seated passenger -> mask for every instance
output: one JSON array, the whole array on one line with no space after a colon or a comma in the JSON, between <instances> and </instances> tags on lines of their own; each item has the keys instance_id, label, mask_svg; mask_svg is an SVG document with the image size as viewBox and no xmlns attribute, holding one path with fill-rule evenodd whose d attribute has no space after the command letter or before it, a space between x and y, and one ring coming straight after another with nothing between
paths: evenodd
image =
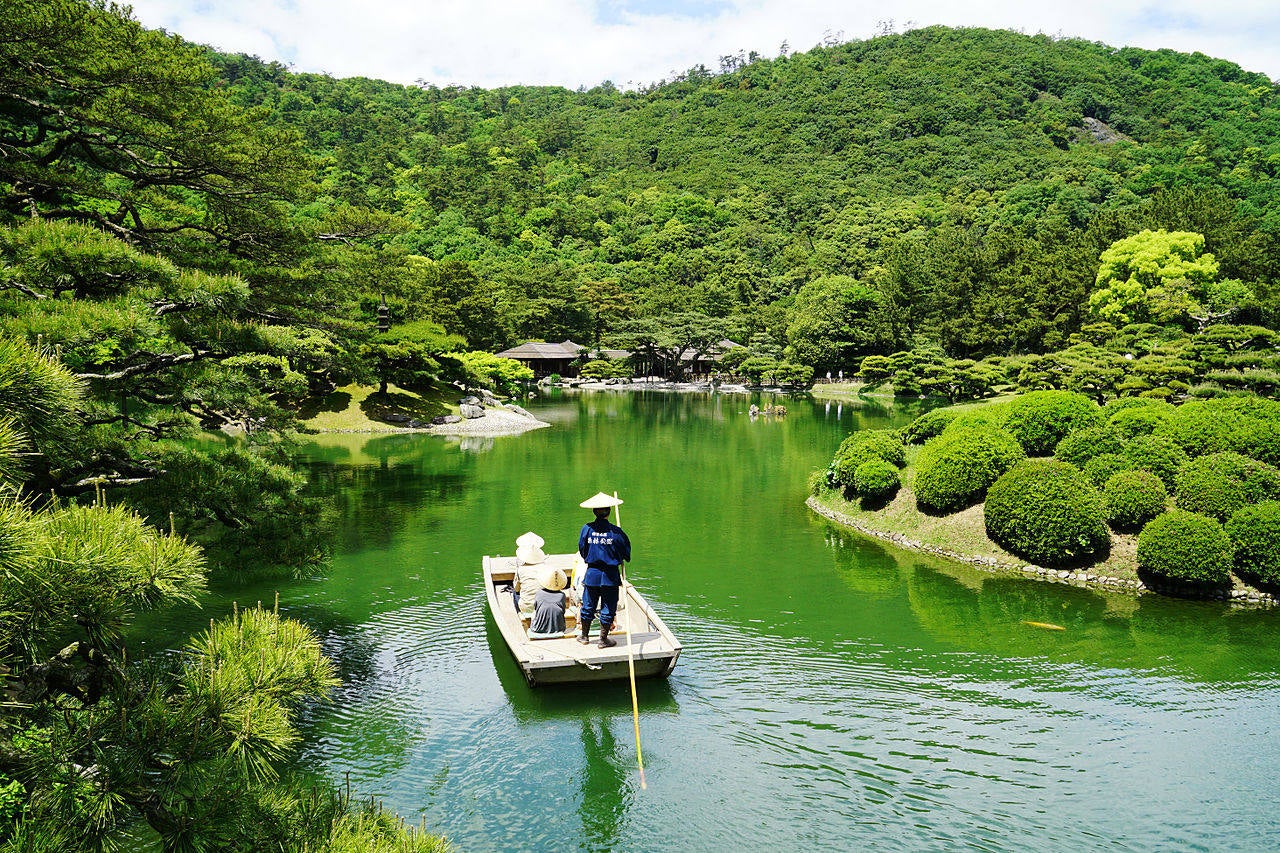
<instances>
[{"instance_id":1,"label":"seated passenger","mask_svg":"<svg viewBox=\"0 0 1280 853\"><path fill-rule=\"evenodd\" d=\"M534 598L541 585L543 570L542 563L547 559L542 549L544 539L531 531L519 537L516 542L515 576L512 583L513 597L518 611L526 617L534 612Z\"/></svg>"},{"instance_id":2,"label":"seated passenger","mask_svg":"<svg viewBox=\"0 0 1280 853\"><path fill-rule=\"evenodd\" d=\"M560 638L565 636L566 628L566 613L570 601L569 597L564 591L568 581L564 571L557 568L547 568L544 572L541 582L541 587L533 596L534 608L527 635L532 639Z\"/></svg>"}]
</instances>

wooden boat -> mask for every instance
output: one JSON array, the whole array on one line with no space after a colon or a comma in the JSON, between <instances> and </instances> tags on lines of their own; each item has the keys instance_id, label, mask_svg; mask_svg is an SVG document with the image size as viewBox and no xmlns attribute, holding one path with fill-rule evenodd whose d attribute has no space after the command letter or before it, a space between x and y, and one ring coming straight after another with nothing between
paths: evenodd
<instances>
[{"instance_id":1,"label":"wooden boat","mask_svg":"<svg viewBox=\"0 0 1280 853\"><path fill-rule=\"evenodd\" d=\"M627 628L631 633L631 654L637 678L667 676L674 669L682 648L680 643L631 583L626 583L611 636L618 645L601 650L596 644L582 645L575 639L576 619L570 617L565 636L561 638L531 640L527 634L527 618L522 621L510 593L503 590L515 579L516 557L484 556L483 561L483 579L490 612L504 640L531 686L555 683L569 683L629 678ZM542 567L562 568L571 579L576 555L547 555ZM593 636L598 636L598 626L593 626Z\"/></svg>"}]
</instances>

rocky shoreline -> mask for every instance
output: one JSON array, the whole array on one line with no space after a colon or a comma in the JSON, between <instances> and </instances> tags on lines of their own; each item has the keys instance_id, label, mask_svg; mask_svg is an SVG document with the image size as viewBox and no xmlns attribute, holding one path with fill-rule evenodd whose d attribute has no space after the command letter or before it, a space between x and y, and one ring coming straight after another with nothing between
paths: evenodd
<instances>
[{"instance_id":1,"label":"rocky shoreline","mask_svg":"<svg viewBox=\"0 0 1280 853\"><path fill-rule=\"evenodd\" d=\"M517 435L532 430L550 426L519 406L500 403L496 406L487 404L480 415L437 424L431 424L420 430L431 434L473 436Z\"/></svg>"},{"instance_id":2,"label":"rocky shoreline","mask_svg":"<svg viewBox=\"0 0 1280 853\"><path fill-rule=\"evenodd\" d=\"M1175 585L1148 585L1142 581L1108 576L1084 569L1070 570L1053 569L1022 562L1012 562L957 552L911 539L901 534L870 527L841 512L822 505L813 497L806 499L806 505L814 512L832 521L867 536L881 540L905 549L937 556L991 572L1021 574L1050 582L1139 594L1153 592L1176 596L1223 601L1242 606L1274 606L1280 602L1274 595L1256 590L1243 588L1228 590L1207 590Z\"/></svg>"}]
</instances>

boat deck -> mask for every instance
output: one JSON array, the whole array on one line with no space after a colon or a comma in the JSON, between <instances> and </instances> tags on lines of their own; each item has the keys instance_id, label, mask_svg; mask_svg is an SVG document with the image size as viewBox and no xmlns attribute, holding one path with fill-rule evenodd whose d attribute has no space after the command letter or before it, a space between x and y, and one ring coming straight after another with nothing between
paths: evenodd
<instances>
[{"instance_id":1,"label":"boat deck","mask_svg":"<svg viewBox=\"0 0 1280 853\"><path fill-rule=\"evenodd\" d=\"M527 635L527 620L521 620L512 596L503 589L515 578L515 557L485 556L484 561L484 578L489 607L501 634L531 684L603 680L629 677L627 628L630 632L630 649L637 678L667 675L674 667L681 650L680 643L634 587L626 583L611 636L618 644L611 648L597 648L598 623L592 627L593 642L589 645L578 644L571 626L563 638L531 640ZM571 578L576 554L548 555L542 566L563 569Z\"/></svg>"}]
</instances>

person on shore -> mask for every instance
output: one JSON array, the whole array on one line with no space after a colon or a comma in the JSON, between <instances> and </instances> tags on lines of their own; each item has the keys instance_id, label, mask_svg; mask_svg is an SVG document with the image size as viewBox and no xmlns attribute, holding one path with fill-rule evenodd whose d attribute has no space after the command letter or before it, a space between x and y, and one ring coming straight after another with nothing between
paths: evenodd
<instances>
[{"instance_id":1,"label":"person on shore","mask_svg":"<svg viewBox=\"0 0 1280 853\"><path fill-rule=\"evenodd\" d=\"M566 614L570 601L569 597L564 590L568 583L567 575L562 569L548 567L543 571L540 587L535 594L530 594L534 607L528 631L529 639L547 639L564 637L566 629Z\"/></svg>"},{"instance_id":2,"label":"person on shore","mask_svg":"<svg viewBox=\"0 0 1280 853\"><path fill-rule=\"evenodd\" d=\"M616 642L609 637L615 618L622 581L621 575L622 565L631 559L631 547L628 537L622 529L609 521L610 508L622 504L621 500L601 492L581 503L581 507L591 509L595 518L583 526L580 534L578 551L587 566L582 585L582 602L578 643L590 644L590 630L593 619L598 615L600 621L599 648L615 647Z\"/></svg>"}]
</instances>

